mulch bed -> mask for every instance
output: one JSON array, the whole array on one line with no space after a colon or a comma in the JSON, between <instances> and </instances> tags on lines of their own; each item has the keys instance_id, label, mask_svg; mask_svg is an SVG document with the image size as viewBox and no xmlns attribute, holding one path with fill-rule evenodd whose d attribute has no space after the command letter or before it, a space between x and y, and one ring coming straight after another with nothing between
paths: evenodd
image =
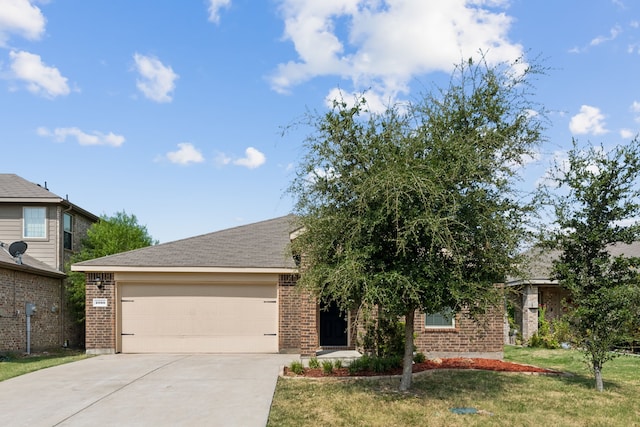
<instances>
[{"instance_id":1,"label":"mulch bed","mask_svg":"<svg viewBox=\"0 0 640 427\"><path fill-rule=\"evenodd\" d=\"M429 370L446 369L470 369L509 372L560 374L560 372L548 369L499 360L478 358L445 358L429 360L421 363L413 364L413 373L421 372ZM375 376L400 375L403 373L401 368L394 369L383 373L370 371L360 371L353 375L350 374L347 368L334 368L332 374L327 374L320 368L315 369L305 368L303 374L297 375L285 366L284 371L284 376L292 376L316 378L324 377Z\"/></svg>"}]
</instances>

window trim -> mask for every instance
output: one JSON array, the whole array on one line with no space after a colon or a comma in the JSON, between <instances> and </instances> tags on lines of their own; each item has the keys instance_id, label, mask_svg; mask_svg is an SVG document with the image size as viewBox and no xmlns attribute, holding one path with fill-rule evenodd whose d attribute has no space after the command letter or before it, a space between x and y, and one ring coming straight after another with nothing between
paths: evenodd
<instances>
[{"instance_id":1,"label":"window trim","mask_svg":"<svg viewBox=\"0 0 640 427\"><path fill-rule=\"evenodd\" d=\"M47 240L48 236L48 210L46 206L23 206L22 229L22 233L23 239L28 240ZM44 236L27 236L27 217L26 212L30 209L34 210L36 209L40 210L44 210L43 224L43 228Z\"/></svg>"},{"instance_id":2,"label":"window trim","mask_svg":"<svg viewBox=\"0 0 640 427\"><path fill-rule=\"evenodd\" d=\"M73 251L73 238L74 230L73 232L74 226L74 216L67 212L63 212L63 249ZM70 229L67 231L66 226L65 219L68 216L70 220ZM70 242L70 247L66 248L66 239L67 233L70 237L69 244Z\"/></svg>"},{"instance_id":3,"label":"window trim","mask_svg":"<svg viewBox=\"0 0 640 427\"><path fill-rule=\"evenodd\" d=\"M437 315L444 319L444 318L448 317L443 314L443 312L434 313L430 314L431 313L425 313L424 327L428 330L456 330L458 326L457 319L457 313L453 312L453 310L449 309L447 310L451 315L451 322L447 325L429 325L428 322L430 316L435 316Z\"/></svg>"}]
</instances>

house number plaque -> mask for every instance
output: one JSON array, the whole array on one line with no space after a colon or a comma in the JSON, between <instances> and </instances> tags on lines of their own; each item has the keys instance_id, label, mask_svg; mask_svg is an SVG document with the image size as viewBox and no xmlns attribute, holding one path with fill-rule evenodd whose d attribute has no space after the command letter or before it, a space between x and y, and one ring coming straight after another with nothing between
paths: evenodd
<instances>
[{"instance_id":1,"label":"house number plaque","mask_svg":"<svg viewBox=\"0 0 640 427\"><path fill-rule=\"evenodd\" d=\"M107 298L94 298L93 301L93 307L108 307L108 302Z\"/></svg>"}]
</instances>

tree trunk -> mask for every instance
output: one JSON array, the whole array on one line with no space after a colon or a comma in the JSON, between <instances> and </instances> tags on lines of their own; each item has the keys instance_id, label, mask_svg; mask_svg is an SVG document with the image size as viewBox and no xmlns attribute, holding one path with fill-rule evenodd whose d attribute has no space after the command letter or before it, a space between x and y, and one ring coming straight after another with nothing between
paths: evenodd
<instances>
[{"instance_id":1,"label":"tree trunk","mask_svg":"<svg viewBox=\"0 0 640 427\"><path fill-rule=\"evenodd\" d=\"M596 365L595 363L593 367L594 369L594 373L597 391L602 392L604 388L601 370L601 366Z\"/></svg>"},{"instance_id":2,"label":"tree trunk","mask_svg":"<svg viewBox=\"0 0 640 427\"><path fill-rule=\"evenodd\" d=\"M400 385L400 391L407 391L411 386L412 381L413 359L413 345L414 323L415 309L410 309L405 315L405 345L403 361L403 368L402 377Z\"/></svg>"}]
</instances>

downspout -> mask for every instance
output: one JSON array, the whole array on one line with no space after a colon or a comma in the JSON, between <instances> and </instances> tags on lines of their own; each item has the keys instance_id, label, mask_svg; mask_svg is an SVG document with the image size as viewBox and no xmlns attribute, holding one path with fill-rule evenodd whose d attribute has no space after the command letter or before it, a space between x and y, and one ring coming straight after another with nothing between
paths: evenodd
<instances>
[{"instance_id":1,"label":"downspout","mask_svg":"<svg viewBox=\"0 0 640 427\"><path fill-rule=\"evenodd\" d=\"M67 342L65 339L65 324L66 318L65 314L67 309L65 288L67 279L66 277L60 281L60 309L58 314L60 321L60 334L59 341L63 347L67 347ZM64 221L64 214L71 211L73 207L69 201L68 203L68 195L66 202L70 205L66 209L61 211L60 217L57 222L58 232L59 253L62 258L62 270L64 273L64 231L61 236L59 232L60 228L60 223Z\"/></svg>"}]
</instances>

